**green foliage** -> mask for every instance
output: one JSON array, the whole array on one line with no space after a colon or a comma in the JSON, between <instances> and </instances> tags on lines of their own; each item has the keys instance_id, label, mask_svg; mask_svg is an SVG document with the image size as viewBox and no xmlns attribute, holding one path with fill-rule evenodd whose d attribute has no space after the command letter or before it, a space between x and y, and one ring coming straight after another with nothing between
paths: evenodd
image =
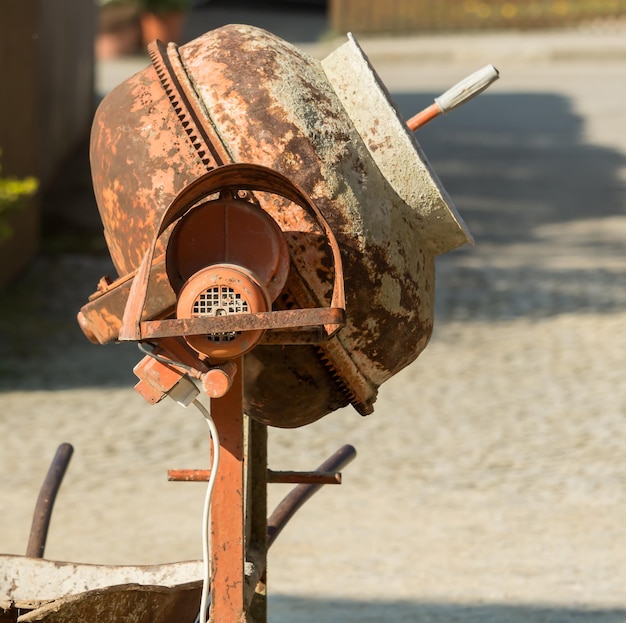
<instances>
[{"instance_id":1,"label":"green foliage","mask_svg":"<svg viewBox=\"0 0 626 623\"><path fill-rule=\"evenodd\" d=\"M38 185L38 181L32 177L28 177L23 179L19 179L12 177L0 178L0 240L7 238L12 233L7 221L8 214L20 208L24 203L25 198L31 196L37 191Z\"/></svg>"}]
</instances>

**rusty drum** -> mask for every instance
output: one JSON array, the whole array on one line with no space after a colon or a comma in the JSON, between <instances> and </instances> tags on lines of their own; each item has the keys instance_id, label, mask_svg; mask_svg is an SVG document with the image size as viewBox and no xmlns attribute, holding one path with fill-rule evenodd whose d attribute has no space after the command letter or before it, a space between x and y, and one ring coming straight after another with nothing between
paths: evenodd
<instances>
[{"instance_id":1,"label":"rusty drum","mask_svg":"<svg viewBox=\"0 0 626 623\"><path fill-rule=\"evenodd\" d=\"M234 162L260 165L284 175L306 194L324 216L336 238L342 259L346 302L346 325L329 340L318 344L260 344L245 356L245 404L248 415L272 426L297 428L351 403L362 415L372 412L379 386L417 358L428 342L433 327L434 257L472 240L412 134L408 130L363 52L353 37L321 62L265 31L248 26L234 25L214 30L181 47L156 42L149 47L153 64L115 88L101 103L94 122L91 147L93 184L109 250L120 279L113 283L103 282L78 317L90 339L102 343L117 339L129 286L155 235L162 214L181 191L204 173ZM280 226L289 251L289 272L283 289L272 304L275 309L316 307L330 298L334 274L328 241L311 215L284 196L255 191L253 200ZM168 279L164 258L170 230L159 239L150 277L150 289L143 315L162 318L176 310L176 291Z\"/></svg>"}]
</instances>

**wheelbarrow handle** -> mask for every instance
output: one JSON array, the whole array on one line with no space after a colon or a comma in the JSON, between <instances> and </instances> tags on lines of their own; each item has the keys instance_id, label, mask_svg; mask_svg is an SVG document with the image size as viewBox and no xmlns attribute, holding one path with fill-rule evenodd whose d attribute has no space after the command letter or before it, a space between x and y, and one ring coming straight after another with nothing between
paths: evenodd
<instances>
[{"instance_id":1,"label":"wheelbarrow handle","mask_svg":"<svg viewBox=\"0 0 626 623\"><path fill-rule=\"evenodd\" d=\"M73 452L73 447L68 443L63 443L58 448L40 491L35 508L27 549L26 556L34 558L43 558L50 521L55 500Z\"/></svg>"}]
</instances>

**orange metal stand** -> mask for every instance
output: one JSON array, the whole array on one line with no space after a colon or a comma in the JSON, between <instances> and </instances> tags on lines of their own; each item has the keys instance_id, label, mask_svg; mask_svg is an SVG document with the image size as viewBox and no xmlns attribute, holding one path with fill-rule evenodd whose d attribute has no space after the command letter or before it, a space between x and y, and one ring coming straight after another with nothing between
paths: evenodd
<instances>
[{"instance_id":1,"label":"orange metal stand","mask_svg":"<svg viewBox=\"0 0 626 623\"><path fill-rule=\"evenodd\" d=\"M220 448L220 460L212 498L210 517L211 580L209 616L209 623L267 623L266 570L268 549L294 513L324 484L341 484L341 474L336 471L351 461L357 453L352 446L344 446L312 472L278 472L267 469L267 426L243 415L243 391L244 383L242 361L240 356L230 368L232 384L223 396L211 399L211 415L219 436ZM267 510L267 482L297 483L268 519ZM210 470L169 470L169 479L176 481L207 481L210 477Z\"/></svg>"},{"instance_id":2,"label":"orange metal stand","mask_svg":"<svg viewBox=\"0 0 626 623\"><path fill-rule=\"evenodd\" d=\"M231 389L222 398L211 399L211 414L220 437L221 457L213 495L210 520L211 564L211 599L209 621L213 623L241 623L245 621L245 503L244 490L245 486L244 419L242 407L243 395L243 372L240 359Z\"/></svg>"},{"instance_id":3,"label":"orange metal stand","mask_svg":"<svg viewBox=\"0 0 626 623\"><path fill-rule=\"evenodd\" d=\"M211 414L220 438L220 462L213 495L210 517L211 569L211 600L209 614L209 623L246 623L253 620L257 623L263 623L267 620L265 599L264 572L266 564L266 487L267 457L266 453L267 435L265 426L250 420L243 414L243 373L242 358L236 361L237 370L230 389L223 397L211 399ZM248 617L248 612L255 612L253 619Z\"/></svg>"}]
</instances>

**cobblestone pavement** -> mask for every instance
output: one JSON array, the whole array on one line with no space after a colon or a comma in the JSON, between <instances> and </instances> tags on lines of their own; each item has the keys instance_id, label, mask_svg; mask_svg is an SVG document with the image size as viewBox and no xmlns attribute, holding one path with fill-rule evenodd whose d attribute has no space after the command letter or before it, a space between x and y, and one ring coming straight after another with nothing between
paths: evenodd
<instances>
[{"instance_id":1,"label":"cobblestone pavement","mask_svg":"<svg viewBox=\"0 0 626 623\"><path fill-rule=\"evenodd\" d=\"M270 619L277 622L348 621L626 622L626 253L626 56L614 54L599 64L576 55L547 55L546 37L521 36L512 39L520 51L474 39L433 39L433 47L449 56L414 59L378 51L377 67L405 117L483 61L498 65L503 78L488 94L420 132L419 139L476 238L477 244L438 259L437 326L431 343L419 360L383 387L375 414L363 420L348 408L301 430L271 432L270 459L275 469L311 468L342 443L352 443L360 451L339 488L327 488L303 509L276 544L270 559ZM148 409L133 392L131 368L138 357L134 348L90 346L72 319L109 264L103 256L63 255L40 258L23 280L2 295L0 358L3 451L0 456L0 552L23 553L38 488L57 443L71 441L77 450L56 508L47 551L50 558L109 563L145 563L198 557L202 487L164 482L167 467L203 467L207 440L202 419L167 403ZM602 49L602 33L568 33L569 50ZM278 486L269 493L272 504L285 492Z\"/></svg>"}]
</instances>

